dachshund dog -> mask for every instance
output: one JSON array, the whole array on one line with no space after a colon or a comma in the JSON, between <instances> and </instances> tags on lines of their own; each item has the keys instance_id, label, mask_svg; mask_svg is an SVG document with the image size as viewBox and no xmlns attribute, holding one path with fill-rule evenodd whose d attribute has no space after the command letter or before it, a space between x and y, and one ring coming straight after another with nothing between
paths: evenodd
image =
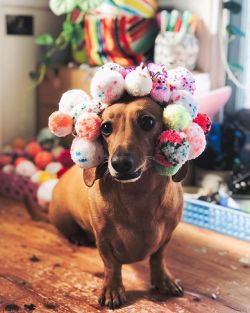
<instances>
[{"instance_id":1,"label":"dachshund dog","mask_svg":"<svg viewBox=\"0 0 250 313\"><path fill-rule=\"evenodd\" d=\"M121 101L110 106L103 112L102 117L101 135L108 157L106 162L94 169L84 170L83 177L81 168L75 166L62 176L54 190L53 197L50 207L50 219L61 232L70 239L82 228L86 234L92 234L104 264L104 277L103 288L99 299L99 303L113 309L118 307L127 300L121 274L122 264L133 263L150 257L151 284L161 293L173 296L183 296L183 290L167 269L164 258L164 251L170 239L171 235L181 218L183 203L183 195L182 188L179 182L185 175L188 166L183 167L174 177L160 176L152 167L153 156L158 136L163 131L162 116L162 108L149 97L143 97Z\"/></svg>"}]
</instances>

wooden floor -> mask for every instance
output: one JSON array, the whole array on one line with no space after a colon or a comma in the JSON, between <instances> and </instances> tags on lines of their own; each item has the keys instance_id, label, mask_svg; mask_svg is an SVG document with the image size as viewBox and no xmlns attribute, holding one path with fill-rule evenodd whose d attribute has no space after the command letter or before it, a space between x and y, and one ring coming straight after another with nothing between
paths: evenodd
<instances>
[{"instance_id":1,"label":"wooden floor","mask_svg":"<svg viewBox=\"0 0 250 313\"><path fill-rule=\"evenodd\" d=\"M21 203L0 198L0 312L72 312L76 313L107 312L111 310L101 308L97 303L98 293L102 283L102 264L96 248L77 247L70 244L57 233L53 226L45 223L32 221ZM176 277L180 278L185 289L185 297L176 299L165 299L149 290L148 275L148 266L146 261L123 267L123 276L128 298L128 304L116 312L142 313L165 312L185 313L190 312L200 313L225 312L250 312L250 244L187 225L181 223L176 231L166 255L170 268Z\"/></svg>"}]
</instances>

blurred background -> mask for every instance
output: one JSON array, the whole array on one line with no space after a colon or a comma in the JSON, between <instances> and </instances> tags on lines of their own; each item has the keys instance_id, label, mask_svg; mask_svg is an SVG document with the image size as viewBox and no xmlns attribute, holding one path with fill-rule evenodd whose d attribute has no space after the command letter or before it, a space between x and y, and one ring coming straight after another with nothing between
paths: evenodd
<instances>
[{"instance_id":1,"label":"blurred background","mask_svg":"<svg viewBox=\"0 0 250 313\"><path fill-rule=\"evenodd\" d=\"M71 137L59 143L47 129L48 116L56 109L62 93L70 89L78 88L88 92L90 80L98 67L108 62L116 62L126 67L152 61L165 64L169 69L183 65L193 72L196 80L197 89L195 95L200 111L207 114L213 121L211 132L207 136L208 145L205 153L191 164L188 177L184 183L186 195L185 221L204 227L212 229L250 241L250 67L250 2L246 0L225 1L221 0L133 0L0 0L0 148L2 152L0 158L0 194L22 200L24 196L28 196L45 210L49 200L47 196L53 185L48 185L38 192L41 185L61 176L72 164L68 151L71 141ZM22 161L28 161L34 165L26 164L21 166ZM47 167L52 162L61 164Z\"/></svg>"}]
</instances>

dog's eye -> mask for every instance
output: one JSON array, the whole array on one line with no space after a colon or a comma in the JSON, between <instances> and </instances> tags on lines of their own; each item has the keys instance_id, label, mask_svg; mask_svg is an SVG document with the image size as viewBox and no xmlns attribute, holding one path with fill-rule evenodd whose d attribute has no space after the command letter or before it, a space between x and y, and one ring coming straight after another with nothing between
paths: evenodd
<instances>
[{"instance_id":1,"label":"dog's eye","mask_svg":"<svg viewBox=\"0 0 250 313\"><path fill-rule=\"evenodd\" d=\"M153 117L144 115L145 116L140 116L138 120L138 122L140 126L143 130L148 131L152 129L155 125L155 121Z\"/></svg>"},{"instance_id":2,"label":"dog's eye","mask_svg":"<svg viewBox=\"0 0 250 313\"><path fill-rule=\"evenodd\" d=\"M101 127L101 131L102 135L106 136L106 137L110 135L111 134L113 130L112 123L110 122L106 122L102 124Z\"/></svg>"}]
</instances>

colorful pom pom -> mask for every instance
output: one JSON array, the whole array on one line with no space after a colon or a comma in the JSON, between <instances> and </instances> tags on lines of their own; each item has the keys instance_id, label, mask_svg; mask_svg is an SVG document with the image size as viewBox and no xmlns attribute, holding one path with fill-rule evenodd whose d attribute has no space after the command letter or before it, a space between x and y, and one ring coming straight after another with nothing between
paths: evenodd
<instances>
[{"instance_id":1,"label":"colorful pom pom","mask_svg":"<svg viewBox=\"0 0 250 313\"><path fill-rule=\"evenodd\" d=\"M40 144L35 141L33 141L29 143L26 147L26 151L30 156L35 157L42 149L40 145Z\"/></svg>"},{"instance_id":2,"label":"colorful pom pom","mask_svg":"<svg viewBox=\"0 0 250 313\"><path fill-rule=\"evenodd\" d=\"M39 169L44 169L48 164L52 162L52 154L50 152L46 151L43 151L39 152L36 156L34 160L36 165Z\"/></svg>"},{"instance_id":3,"label":"colorful pom pom","mask_svg":"<svg viewBox=\"0 0 250 313\"><path fill-rule=\"evenodd\" d=\"M97 71L93 78L92 79L91 83L90 90L92 97L100 101L105 103L109 103L109 104L117 100L123 95L124 91L124 79L122 75L118 72L110 70L100 70L102 71Z\"/></svg>"},{"instance_id":4,"label":"colorful pom pom","mask_svg":"<svg viewBox=\"0 0 250 313\"><path fill-rule=\"evenodd\" d=\"M177 90L173 92L171 96L171 100L173 103L182 105L190 114L192 119L193 119L197 116L198 112L197 104L195 100L192 95L188 91L184 90Z\"/></svg>"},{"instance_id":5,"label":"colorful pom pom","mask_svg":"<svg viewBox=\"0 0 250 313\"><path fill-rule=\"evenodd\" d=\"M72 133L73 124L73 120L71 116L67 113L62 112L58 111L54 111L49 117L49 119L48 124L51 132L55 135L59 137L63 137L68 135Z\"/></svg>"},{"instance_id":6,"label":"colorful pom pom","mask_svg":"<svg viewBox=\"0 0 250 313\"><path fill-rule=\"evenodd\" d=\"M186 90L193 94L195 90L195 80L192 73L188 70L186 68L180 67L175 68L177 69L169 70L168 73L168 81L171 86L175 89L180 90Z\"/></svg>"},{"instance_id":7,"label":"colorful pom pom","mask_svg":"<svg viewBox=\"0 0 250 313\"><path fill-rule=\"evenodd\" d=\"M196 117L193 121L193 122L198 124L203 130L206 135L211 129L212 122L208 115L199 113L198 114Z\"/></svg>"},{"instance_id":8,"label":"colorful pom pom","mask_svg":"<svg viewBox=\"0 0 250 313\"><path fill-rule=\"evenodd\" d=\"M186 136L187 134L187 139L189 143L190 147L189 151L188 160L191 160L196 158L205 150L206 144L206 140L204 132L201 127L197 124L195 123L191 123L189 127L185 130Z\"/></svg>"},{"instance_id":9,"label":"colorful pom pom","mask_svg":"<svg viewBox=\"0 0 250 313\"><path fill-rule=\"evenodd\" d=\"M120 65L116 63L110 62L107 63L102 66L101 67L99 70L99 71L102 70L108 70L117 71L119 72L125 69Z\"/></svg>"},{"instance_id":10,"label":"colorful pom pom","mask_svg":"<svg viewBox=\"0 0 250 313\"><path fill-rule=\"evenodd\" d=\"M97 141L92 142L86 141L78 137L74 139L74 140L71 147L71 155L72 159L76 164L82 168L90 168L95 167L101 163L104 157L104 153L102 144Z\"/></svg>"},{"instance_id":11,"label":"colorful pom pom","mask_svg":"<svg viewBox=\"0 0 250 313\"><path fill-rule=\"evenodd\" d=\"M168 167L165 167L159 164L156 163L155 162L154 167L158 173L162 176L172 176L176 174L181 167L181 165L177 165Z\"/></svg>"},{"instance_id":12,"label":"colorful pom pom","mask_svg":"<svg viewBox=\"0 0 250 313\"><path fill-rule=\"evenodd\" d=\"M166 107L163 112L163 122L168 128L180 131L186 129L190 124L192 120L190 115L188 112L182 105L178 104L171 104Z\"/></svg>"},{"instance_id":13,"label":"colorful pom pom","mask_svg":"<svg viewBox=\"0 0 250 313\"><path fill-rule=\"evenodd\" d=\"M62 164L59 162L52 162L50 163L46 166L45 171L46 171L52 174L57 174L57 172L63 168Z\"/></svg>"},{"instance_id":14,"label":"colorful pom pom","mask_svg":"<svg viewBox=\"0 0 250 313\"><path fill-rule=\"evenodd\" d=\"M77 89L72 89L74 90L70 90L64 93L61 98L59 104L59 111L66 113L70 113L71 111L76 105L85 103L89 101L90 99L90 98L83 90Z\"/></svg>"},{"instance_id":15,"label":"colorful pom pom","mask_svg":"<svg viewBox=\"0 0 250 313\"><path fill-rule=\"evenodd\" d=\"M99 137L100 133L101 120L99 116L95 113L89 113L85 112L80 115L76 122L75 127L76 132L79 137L87 141L93 141L97 139Z\"/></svg>"},{"instance_id":16,"label":"colorful pom pom","mask_svg":"<svg viewBox=\"0 0 250 313\"><path fill-rule=\"evenodd\" d=\"M147 69L147 68L142 69L141 67L137 67L136 70L133 71L127 74L125 78L125 88L128 93L133 96L138 97L145 96L149 94L152 88L152 80Z\"/></svg>"},{"instance_id":17,"label":"colorful pom pom","mask_svg":"<svg viewBox=\"0 0 250 313\"><path fill-rule=\"evenodd\" d=\"M160 135L156 149L155 159L163 166L168 167L173 166L184 163L187 161L189 153L189 144L187 140L186 134L183 132L179 132L172 130L166 130L160 134Z\"/></svg>"}]
</instances>

